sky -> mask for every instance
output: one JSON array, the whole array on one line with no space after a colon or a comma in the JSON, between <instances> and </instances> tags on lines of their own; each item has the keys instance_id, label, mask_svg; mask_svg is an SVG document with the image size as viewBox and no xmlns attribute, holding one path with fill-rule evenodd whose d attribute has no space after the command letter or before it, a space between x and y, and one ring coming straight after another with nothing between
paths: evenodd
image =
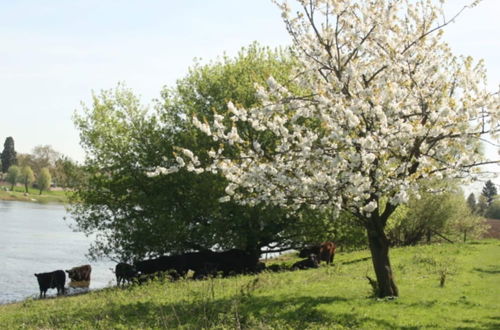
<instances>
[{"instance_id":1,"label":"sky","mask_svg":"<svg viewBox=\"0 0 500 330\"><path fill-rule=\"evenodd\" d=\"M122 81L147 103L157 96L164 85L171 86L186 73L196 57L205 62L224 54L234 55L242 47L254 41L271 47L291 44L277 7L269 0L153 0L141 1L123 0L119 1L103 0L0 0L0 149L6 137L14 137L16 152L29 153L36 145L50 145L56 150L80 162L84 157L72 119L74 112L82 110L81 103L90 103L92 91L115 88ZM477 59L485 59L491 89L499 88L500 80L500 0L484 0L478 7L466 11L452 24L446 28L445 39L456 54L470 55ZM450 0L445 11L451 16L472 0ZM488 154L496 155L496 150L488 148Z\"/></svg>"}]
</instances>

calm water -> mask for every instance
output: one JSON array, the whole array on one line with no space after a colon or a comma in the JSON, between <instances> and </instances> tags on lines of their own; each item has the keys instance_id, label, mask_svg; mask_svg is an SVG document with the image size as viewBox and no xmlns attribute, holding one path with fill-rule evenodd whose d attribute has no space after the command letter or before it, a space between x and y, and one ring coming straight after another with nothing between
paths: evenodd
<instances>
[{"instance_id":1,"label":"calm water","mask_svg":"<svg viewBox=\"0 0 500 330\"><path fill-rule=\"evenodd\" d=\"M83 233L73 232L69 225L74 223L61 205L47 205L31 203L0 201L0 304L24 299L28 297L37 297L39 293L38 283L33 273L49 272L60 269L64 270L76 266L90 263L92 267L90 290L114 285L114 275L109 269L115 266L113 262L90 262L85 256L91 241ZM47 295L55 295L57 289L49 289ZM66 279L66 286L70 280Z\"/></svg>"}]
</instances>

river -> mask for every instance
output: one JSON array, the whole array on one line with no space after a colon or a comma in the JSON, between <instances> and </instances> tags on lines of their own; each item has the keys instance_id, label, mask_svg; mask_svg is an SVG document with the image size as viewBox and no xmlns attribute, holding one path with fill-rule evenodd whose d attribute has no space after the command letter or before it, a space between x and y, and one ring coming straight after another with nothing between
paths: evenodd
<instances>
[{"instance_id":1,"label":"river","mask_svg":"<svg viewBox=\"0 0 500 330\"><path fill-rule=\"evenodd\" d=\"M84 264L91 264L92 268L90 290L101 288L114 285L114 275L110 269L114 267L114 263L109 261L91 262L85 256L92 240L80 232L74 232L70 227L74 222L66 212L63 205L4 201L0 201L0 304L22 300L29 297L38 297L39 293L38 283L34 273L48 272L60 269L64 270ZM57 289L49 289L47 296L54 296ZM66 286L68 285L69 279L67 279Z\"/></svg>"}]
</instances>

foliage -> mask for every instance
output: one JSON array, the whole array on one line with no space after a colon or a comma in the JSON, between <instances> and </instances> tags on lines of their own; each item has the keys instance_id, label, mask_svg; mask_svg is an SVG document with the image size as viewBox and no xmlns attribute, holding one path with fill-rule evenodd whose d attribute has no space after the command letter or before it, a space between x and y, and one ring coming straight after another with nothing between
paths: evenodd
<instances>
[{"instance_id":1,"label":"foliage","mask_svg":"<svg viewBox=\"0 0 500 330\"><path fill-rule=\"evenodd\" d=\"M425 184L423 184L418 196L412 195L408 203L404 206L400 206L396 212L390 217L387 227L387 234L393 245L414 245L424 241L430 243L433 237L447 239L446 235L452 223L461 219L466 218L471 216L471 212L464 202L463 193L457 186L457 184L449 181L430 181Z\"/></svg>"},{"instance_id":2,"label":"foliage","mask_svg":"<svg viewBox=\"0 0 500 330\"><path fill-rule=\"evenodd\" d=\"M21 170L21 177L20 182L22 182L24 184L25 188L25 192L28 193L28 186L32 183L34 182L35 178L33 170L28 166L23 166Z\"/></svg>"},{"instance_id":3,"label":"foliage","mask_svg":"<svg viewBox=\"0 0 500 330\"><path fill-rule=\"evenodd\" d=\"M248 107L257 101L253 85L254 78L262 82L271 74L278 76L285 82L293 64L285 51L273 51L254 44L240 52L236 58L225 57L207 65L195 64L188 76L178 81L175 89L165 89L155 113L142 106L130 90L120 86L115 90L93 95L93 105L83 108L83 114L75 115L75 123L80 131L81 143L87 154L84 166L87 177L77 184L74 199L80 202L71 207L79 228L86 233L97 233L97 239L91 252L92 256L107 255L119 259L128 259L203 248L239 248L258 254L263 247L278 250L299 244L299 238L315 236L323 226L307 226L310 217L321 217L310 210L305 210L304 215L288 216L281 208L262 205L243 206L234 202L220 203L227 182L225 178L209 172L199 175L183 170L169 176L148 177L145 172L163 160L163 155L174 153L174 145L203 150L212 145L212 140L199 133L186 118L193 115L208 114L213 108L225 104L229 98ZM322 219L327 227L327 219Z\"/></svg>"},{"instance_id":4,"label":"foliage","mask_svg":"<svg viewBox=\"0 0 500 330\"><path fill-rule=\"evenodd\" d=\"M476 213L477 211L477 206L476 199L474 193L470 193L467 199L467 204L469 208L472 213Z\"/></svg>"},{"instance_id":5,"label":"foliage","mask_svg":"<svg viewBox=\"0 0 500 330\"><path fill-rule=\"evenodd\" d=\"M7 172L9 168L13 165L17 165L16 152L14 146L14 141L12 137L7 137L4 143L4 148L0 156L1 160L2 168L2 172L5 173Z\"/></svg>"},{"instance_id":6,"label":"foliage","mask_svg":"<svg viewBox=\"0 0 500 330\"><path fill-rule=\"evenodd\" d=\"M125 288L109 288L82 295L41 300L29 299L22 302L0 306L0 323L6 329L63 329L70 328L93 329L334 329L467 329L498 329L500 325L498 314L500 307L498 296L500 288L498 258L500 247L496 239L465 244L443 244L392 249L393 265L398 270L400 287L405 297L395 300L379 300L365 297L371 292L364 275L374 276L369 271L371 261L369 251L365 250L351 253L339 253L336 257L334 266L304 271L271 273L196 281L184 280L173 282L156 281L139 286L132 286ZM442 273L447 274L444 287L439 287Z\"/></svg>"},{"instance_id":7,"label":"foliage","mask_svg":"<svg viewBox=\"0 0 500 330\"><path fill-rule=\"evenodd\" d=\"M12 185L11 188L12 191L13 189L16 184L20 179L21 172L20 168L16 165L13 165L9 167L8 172L6 177L6 181Z\"/></svg>"},{"instance_id":8,"label":"foliage","mask_svg":"<svg viewBox=\"0 0 500 330\"><path fill-rule=\"evenodd\" d=\"M52 170L53 176L53 181L57 186L67 188L71 188L76 186L80 182L85 178L85 173L82 167L68 157L62 156L56 160L54 166Z\"/></svg>"},{"instance_id":9,"label":"foliage","mask_svg":"<svg viewBox=\"0 0 500 330\"><path fill-rule=\"evenodd\" d=\"M485 216L489 208L488 202L486 197L481 194L482 195L479 195L478 201L476 205L476 214L478 215Z\"/></svg>"},{"instance_id":10,"label":"foliage","mask_svg":"<svg viewBox=\"0 0 500 330\"><path fill-rule=\"evenodd\" d=\"M54 169L56 161L62 157L62 154L53 149L52 145L39 145L34 147L30 155L30 160L29 164L35 173L40 173L43 168Z\"/></svg>"},{"instance_id":11,"label":"foliage","mask_svg":"<svg viewBox=\"0 0 500 330\"><path fill-rule=\"evenodd\" d=\"M495 184L490 180L488 180L483 187L481 195L485 197L489 206L491 205L494 199L497 194L497 190Z\"/></svg>"},{"instance_id":12,"label":"foliage","mask_svg":"<svg viewBox=\"0 0 500 330\"><path fill-rule=\"evenodd\" d=\"M462 236L463 242L465 242L468 240L481 238L488 231L489 227L487 223L485 218L475 215L471 213L467 213L460 217L456 217L451 221L450 226L453 231Z\"/></svg>"},{"instance_id":13,"label":"foliage","mask_svg":"<svg viewBox=\"0 0 500 330\"><path fill-rule=\"evenodd\" d=\"M496 200L491 203L491 204L486 210L485 214L484 215L489 218L498 219L500 219L500 201L498 200Z\"/></svg>"},{"instance_id":14,"label":"foliage","mask_svg":"<svg viewBox=\"0 0 500 330\"><path fill-rule=\"evenodd\" d=\"M39 189L39 194L41 195L43 190L48 190L50 187L52 179L49 169L47 167L43 167L38 174L37 179L37 185Z\"/></svg>"}]
</instances>

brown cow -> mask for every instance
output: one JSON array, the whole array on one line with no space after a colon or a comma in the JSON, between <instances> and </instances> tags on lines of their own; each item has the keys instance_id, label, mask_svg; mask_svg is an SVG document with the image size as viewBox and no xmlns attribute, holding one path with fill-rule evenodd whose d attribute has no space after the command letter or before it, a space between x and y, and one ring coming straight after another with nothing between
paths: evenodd
<instances>
[{"instance_id":1,"label":"brown cow","mask_svg":"<svg viewBox=\"0 0 500 330\"><path fill-rule=\"evenodd\" d=\"M333 263L334 257L335 256L336 244L333 242L328 241L321 244L319 254L319 261L324 261L328 264Z\"/></svg>"},{"instance_id":2,"label":"brown cow","mask_svg":"<svg viewBox=\"0 0 500 330\"><path fill-rule=\"evenodd\" d=\"M74 267L66 271L68 274L68 276L75 285L76 286L82 286L75 283L81 282L85 285L82 285L88 287L90 281L91 267L90 265L81 265L83 266Z\"/></svg>"}]
</instances>

